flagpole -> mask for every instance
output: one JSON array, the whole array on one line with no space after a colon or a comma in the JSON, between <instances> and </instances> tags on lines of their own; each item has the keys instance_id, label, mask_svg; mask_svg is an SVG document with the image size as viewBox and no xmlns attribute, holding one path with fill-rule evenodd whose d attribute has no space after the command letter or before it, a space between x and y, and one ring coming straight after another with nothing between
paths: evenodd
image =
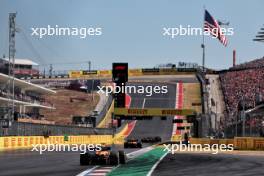
<instances>
[{"instance_id":1,"label":"flagpole","mask_svg":"<svg viewBox=\"0 0 264 176\"><path fill-rule=\"evenodd\" d=\"M205 45L204 30L204 15L203 18L203 29L202 38L202 42L201 46L203 51L202 56L202 68L204 73L205 71ZM203 6L203 13L205 13L205 6Z\"/></svg>"},{"instance_id":2,"label":"flagpole","mask_svg":"<svg viewBox=\"0 0 264 176\"><path fill-rule=\"evenodd\" d=\"M203 42L201 46L203 51L202 56L202 62L203 72L205 72L205 50L204 37L204 33L203 36Z\"/></svg>"}]
</instances>

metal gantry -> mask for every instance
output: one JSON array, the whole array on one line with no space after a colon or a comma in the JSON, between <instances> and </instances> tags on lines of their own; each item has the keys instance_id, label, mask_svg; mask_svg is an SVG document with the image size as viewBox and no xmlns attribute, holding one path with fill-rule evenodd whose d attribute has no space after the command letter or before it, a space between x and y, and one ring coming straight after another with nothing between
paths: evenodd
<instances>
[{"instance_id":1,"label":"metal gantry","mask_svg":"<svg viewBox=\"0 0 264 176\"><path fill-rule=\"evenodd\" d=\"M16 53L15 46L15 41L16 27L15 23L16 13L9 13L9 67L8 72L9 76L8 85L8 93L9 97L8 110L8 116L9 120L13 121L14 117L15 108L14 101L15 95L14 93L15 89L14 80L15 72L14 74L15 60L15 51Z\"/></svg>"}]
</instances>

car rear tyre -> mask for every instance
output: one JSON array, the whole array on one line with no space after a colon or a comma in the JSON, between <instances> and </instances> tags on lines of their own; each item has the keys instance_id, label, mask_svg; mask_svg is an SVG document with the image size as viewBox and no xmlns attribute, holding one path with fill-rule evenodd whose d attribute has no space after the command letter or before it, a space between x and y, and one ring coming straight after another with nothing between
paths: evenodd
<instances>
[{"instance_id":1,"label":"car rear tyre","mask_svg":"<svg viewBox=\"0 0 264 176\"><path fill-rule=\"evenodd\" d=\"M121 164L125 164L126 162L126 156L124 152L125 151L119 151L119 163Z\"/></svg>"},{"instance_id":2,"label":"car rear tyre","mask_svg":"<svg viewBox=\"0 0 264 176\"><path fill-rule=\"evenodd\" d=\"M141 148L142 148L142 143L138 143L138 147Z\"/></svg>"},{"instance_id":3,"label":"car rear tyre","mask_svg":"<svg viewBox=\"0 0 264 176\"><path fill-rule=\"evenodd\" d=\"M167 117L166 116L164 117L165 116L161 117L161 120L167 120Z\"/></svg>"},{"instance_id":4,"label":"car rear tyre","mask_svg":"<svg viewBox=\"0 0 264 176\"><path fill-rule=\"evenodd\" d=\"M80 154L80 165L89 165L90 160L90 156L87 154Z\"/></svg>"},{"instance_id":5,"label":"car rear tyre","mask_svg":"<svg viewBox=\"0 0 264 176\"><path fill-rule=\"evenodd\" d=\"M111 152L109 157L109 161L110 163L108 164L113 165L118 165L119 163L119 158L117 153L115 152Z\"/></svg>"}]
</instances>

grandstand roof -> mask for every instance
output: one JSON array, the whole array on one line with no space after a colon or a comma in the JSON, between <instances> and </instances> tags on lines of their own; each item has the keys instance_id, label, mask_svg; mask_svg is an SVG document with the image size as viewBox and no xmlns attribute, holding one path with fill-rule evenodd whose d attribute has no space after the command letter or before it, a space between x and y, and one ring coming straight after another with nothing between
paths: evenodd
<instances>
[{"instance_id":1,"label":"grandstand roof","mask_svg":"<svg viewBox=\"0 0 264 176\"><path fill-rule=\"evenodd\" d=\"M15 65L28 65L37 66L40 65L28 59L21 59L15 58ZM9 58L3 58L3 60L7 61L8 62L9 62Z\"/></svg>"},{"instance_id":2,"label":"grandstand roof","mask_svg":"<svg viewBox=\"0 0 264 176\"><path fill-rule=\"evenodd\" d=\"M17 105L23 105L29 107L45 108L48 109L55 109L55 108L51 106L47 106L34 103L24 102L25 101L14 100L14 104ZM8 102L12 101L12 100L7 98L1 97L0 98L0 104L1 106L5 105L6 106Z\"/></svg>"},{"instance_id":3,"label":"grandstand roof","mask_svg":"<svg viewBox=\"0 0 264 176\"><path fill-rule=\"evenodd\" d=\"M25 81L15 78L14 78L14 82L15 86L16 86L22 89L26 90L31 91L42 94L52 94L57 92L52 90L51 90L41 86ZM0 84L7 84L8 80L13 78L14 77L11 77L7 75L0 73Z\"/></svg>"}]
</instances>

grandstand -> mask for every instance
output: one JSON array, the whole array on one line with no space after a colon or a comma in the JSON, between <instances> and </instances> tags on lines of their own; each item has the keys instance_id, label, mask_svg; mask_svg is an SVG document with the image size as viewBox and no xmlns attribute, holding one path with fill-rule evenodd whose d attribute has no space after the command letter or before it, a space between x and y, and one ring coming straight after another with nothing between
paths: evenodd
<instances>
[{"instance_id":1,"label":"grandstand","mask_svg":"<svg viewBox=\"0 0 264 176\"><path fill-rule=\"evenodd\" d=\"M258 116L254 116L254 119L250 114L250 110L255 108L263 104L264 86L264 68L263 70L264 62L264 56L263 58L254 60L250 62L244 63L231 68L226 71L224 71L219 74L223 93L226 106L226 111L227 115L226 120L226 125L231 126L238 123L241 123L242 119L241 118L241 111L246 110L247 114L246 119L246 125L250 126L250 128L258 129L259 128L255 122L259 120L263 122L264 113L263 109L258 109Z\"/></svg>"},{"instance_id":2,"label":"grandstand","mask_svg":"<svg viewBox=\"0 0 264 176\"><path fill-rule=\"evenodd\" d=\"M246 69L252 68L250 69L259 68L263 68L264 66L264 57L261 58L257 59L256 59L252 61L246 62L235 66L229 69L233 70Z\"/></svg>"},{"instance_id":3,"label":"grandstand","mask_svg":"<svg viewBox=\"0 0 264 176\"><path fill-rule=\"evenodd\" d=\"M42 109L55 109L51 103L46 101L43 97L43 95L50 94L55 94L56 92L54 91L38 85L15 78L14 79L11 77L7 75L0 73L0 101L1 111L0 118L7 118L7 115L5 109L8 109L8 105L12 101L13 101L10 95L10 91L8 91L8 82L11 79L15 80L14 81L14 99L15 111L14 118L18 120L21 118L27 118L40 119L41 115L39 114L39 110Z\"/></svg>"}]
</instances>

